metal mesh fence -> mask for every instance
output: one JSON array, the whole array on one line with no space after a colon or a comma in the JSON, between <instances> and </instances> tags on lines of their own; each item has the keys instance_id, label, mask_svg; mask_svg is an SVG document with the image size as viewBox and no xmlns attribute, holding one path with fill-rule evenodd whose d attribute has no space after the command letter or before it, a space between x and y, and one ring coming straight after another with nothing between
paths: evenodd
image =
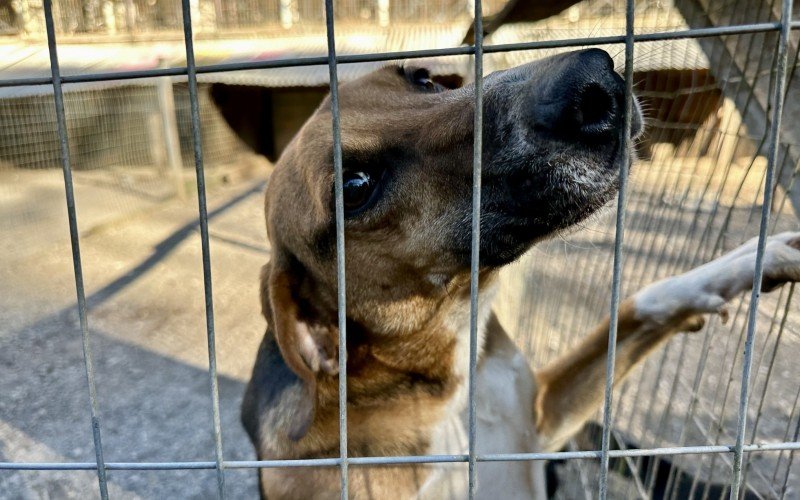
<instances>
[{"instance_id":1,"label":"metal mesh fence","mask_svg":"<svg viewBox=\"0 0 800 500\"><path fill-rule=\"evenodd\" d=\"M162 168L164 145L158 142L164 135L156 85L119 86L98 90L72 91L64 95L68 131L73 138L68 145L75 170L94 170L105 167ZM26 169L51 168L58 166L60 159L55 115L52 105L52 94L0 98L0 162ZM245 151L238 139L227 127L219 114L209 113L201 118L202 133L206 143L206 154L212 166L229 159L238 152ZM182 159L186 166L191 166L191 133L189 95L186 84L176 84L174 90L175 116ZM202 88L199 97L202 106L213 106L209 99L208 88Z\"/></svg>"},{"instance_id":2,"label":"metal mesh fence","mask_svg":"<svg viewBox=\"0 0 800 500\"><path fill-rule=\"evenodd\" d=\"M186 196L193 180L184 170L192 166L192 137L189 94L186 84L168 82L170 101L169 110L165 110L159 99L159 88L156 83L114 86L92 90L79 90L66 93L64 101L70 159L78 184L93 192L93 197L105 207L102 214L87 214L84 229L132 216L172 198ZM0 175L8 188L14 183L39 183L48 188L56 180L48 173L59 166L61 153L52 93L0 98ZM252 153L230 129L218 113L208 113L201 118L201 127L207 168L224 176L232 174L230 169L250 165ZM30 223L24 212L30 207L19 206L20 212L5 213L4 229L13 232ZM61 224L60 214L51 213L46 220L37 219L45 228ZM170 146L165 129L165 112L170 114L175 144ZM211 107L207 85L198 93L201 105ZM6 248L6 252L25 252L24 244Z\"/></svg>"},{"instance_id":3,"label":"metal mesh fence","mask_svg":"<svg viewBox=\"0 0 800 500\"><path fill-rule=\"evenodd\" d=\"M99 34L133 36L180 32L182 28L182 13L180 1L120 0L111 1L91 0L58 0L53 3L54 29L61 35L76 35ZM325 19L324 4L311 0L199 0L190 4L195 32L211 34L241 30L265 30L290 28L301 29L315 26L324 27ZM384 26L390 23L447 23L457 19L470 19L472 14L472 4L464 0L440 0L432 1L412 0L401 2L378 2L370 0L336 0L334 12L338 22L373 22ZM15 2L7 1L0 4L0 33L21 33L35 37L44 35L44 21L41 1L19 0ZM485 9L488 15L497 11L503 4L503 0L489 0Z\"/></svg>"},{"instance_id":4,"label":"metal mesh fence","mask_svg":"<svg viewBox=\"0 0 800 500\"><path fill-rule=\"evenodd\" d=\"M653 280L690 269L761 232L756 274L761 281L764 236L797 226L796 180L800 147L779 125L797 118L790 90L796 77L798 42L791 1L757 3L757 9L744 9L741 2L685 5L679 20L676 9L658 9L649 2L590 2L584 11L567 11L561 18L536 28L539 34L570 23L570 16L591 19L625 11L626 22L609 23L607 32L534 37L530 32L526 40L483 45L480 0L475 2L477 40L473 46L387 54L335 55L334 11L343 16L371 15L358 3L295 6L327 21L329 56L196 66L192 42L192 5L186 0L165 25L184 27L187 67L60 77L54 37L60 22L49 2L44 3L53 68L53 77L0 81L2 87L36 84L51 84L55 93L30 102L0 101L0 140L16 146L2 146L0 159L28 168L43 168L59 161L64 169L80 321L91 400L96 462L77 463L0 463L0 469L37 470L97 470L101 496L107 497L106 470L215 469L219 496L224 497L226 470L240 468L329 466L342 468L342 496L347 497L348 466L437 462L469 462L471 494L478 461L565 460L561 473L579 478L574 494L653 497L659 480L659 462L667 459L681 467L668 470L667 485L689 480L693 495L738 497L741 489L760 498L794 498L800 478L796 463L800 425L800 397L796 359L800 349L800 319L793 285L774 295L743 297L726 325L714 319L703 332L674 340L615 394L608 392L599 435L572 442L569 452L481 456L474 451L476 411L471 404L469 454L453 456L393 457L351 457L347 456L346 385L340 380L340 458L251 461L224 459L218 397L209 235L204 178L205 165L228 158L234 139L204 121L200 109L209 106L195 75L210 72L328 64L332 82L334 138L338 138L337 65L357 62L454 55L471 55L479 90L485 54L486 69L511 65L515 56L600 44L616 55L631 90L637 89L653 125L639 148L643 154L630 173L624 171L616 220L604 215L586 231L540 245L507 275L499 304L502 319L527 335L517 338L538 367L571 345L607 310L616 318L620 299ZM104 462L102 453L100 411L96 399L73 190L73 177L102 164L128 168L155 165L149 121L158 105L154 88L134 87L111 92L62 94L61 83L139 78L185 74L189 85L175 89L180 127L184 161L196 163L215 456L204 461L162 462ZM691 67L682 76L639 66L667 52L673 64L696 54L669 45L681 40L697 40L705 57L705 72ZM335 139L340 315L340 349L346 345L340 146ZM476 134L474 174L473 280L476 286L480 186L480 134ZM238 1L218 8L232 25L248 26L233 13L267 7ZM476 366L476 324L472 319L471 380ZM481 129L482 109L478 91L475 127ZM726 485L722 492L700 491L712 482ZM118 122L139 113L139 126ZM632 479L622 482L615 478L626 469ZM639 443L639 449L625 449L625 442ZM473 287L473 311L477 303L477 286ZM613 321L609 360L614 352ZM280 8L262 15L280 17ZM20 141L19 129L32 131ZM404 9L424 8L408 2ZM667 491L678 499L677 487Z\"/></svg>"}]
</instances>

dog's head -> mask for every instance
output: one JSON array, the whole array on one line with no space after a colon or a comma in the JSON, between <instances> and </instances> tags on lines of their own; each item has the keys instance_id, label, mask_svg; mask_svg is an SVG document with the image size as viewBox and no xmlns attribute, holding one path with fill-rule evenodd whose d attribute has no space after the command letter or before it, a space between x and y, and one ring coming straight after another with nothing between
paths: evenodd
<instances>
[{"instance_id":1,"label":"dog's head","mask_svg":"<svg viewBox=\"0 0 800 500\"><path fill-rule=\"evenodd\" d=\"M454 283L466 283L470 260L473 148L474 85L449 90L435 82L424 68L390 66L339 87L343 165L348 317L357 328L375 336L410 333L423 327ZM581 221L611 200L617 190L618 169L622 160L623 79L614 72L611 58L602 50L592 49L560 55L490 75L484 79L484 130L483 135L480 262L484 270L496 268L517 259L536 242ZM336 251L331 100L326 99L283 153L270 180L266 200L267 225L274 256L264 275L265 311L274 324L279 344L290 366L307 381L319 369L333 370L333 342L324 340L336 323ZM633 135L642 129L641 113L635 105Z\"/></svg>"}]
</instances>

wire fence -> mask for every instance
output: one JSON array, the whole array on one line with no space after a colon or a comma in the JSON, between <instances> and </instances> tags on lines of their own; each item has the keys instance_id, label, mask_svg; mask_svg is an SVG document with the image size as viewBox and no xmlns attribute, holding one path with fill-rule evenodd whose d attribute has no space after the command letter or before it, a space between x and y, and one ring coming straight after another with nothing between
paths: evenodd
<instances>
[{"instance_id":1,"label":"wire fence","mask_svg":"<svg viewBox=\"0 0 800 500\"><path fill-rule=\"evenodd\" d=\"M52 5L55 33L68 36L81 36L94 34L127 36L168 34L182 31L182 10L180 2L169 2L141 0L86 1L82 0L55 0ZM248 30L305 29L316 26L325 27L325 5L315 0L200 0L191 3L194 32L212 34ZM336 0L334 13L338 22L372 23L379 26L408 22L447 23L457 19L471 19L473 4L464 0L408 1L398 2L366 0ZM33 37L44 35L45 28L41 14L42 2L28 0L0 3L0 34L22 34ZM488 0L488 13L496 12L502 5L502 1Z\"/></svg>"},{"instance_id":2,"label":"wire fence","mask_svg":"<svg viewBox=\"0 0 800 500\"><path fill-rule=\"evenodd\" d=\"M68 131L70 135L70 153L75 169L84 171L110 167L147 168L164 167L164 154L162 116L157 88L153 84L120 86L99 90L87 90L71 91L64 96ZM59 164L59 150L55 115L52 105L52 94L0 98L0 163L26 169L52 168ZM208 162L215 165L234 155L241 144L228 130L219 115L210 113L201 118L202 133L208 144L207 150ZM186 86L176 85L174 92L175 119L181 148L181 162L191 165L191 138L189 94ZM201 106L211 106L207 87L199 96Z\"/></svg>"},{"instance_id":3,"label":"wire fence","mask_svg":"<svg viewBox=\"0 0 800 500\"><path fill-rule=\"evenodd\" d=\"M193 165L190 95L187 85L167 80L163 82L106 86L98 89L72 90L64 94L64 102L70 159L79 187L91 192L94 200L103 205L102 213L89 213L83 220L85 230L136 215L174 198L186 198L194 181L186 169ZM39 92L0 98L0 177L3 183L39 184L44 189L52 189L59 180L48 174L59 166L61 152L52 92ZM215 185L228 182L230 177L243 175L262 163L227 125L220 113L206 113L201 118L201 135L204 141L205 163ZM25 239L35 237L34 233L21 231L34 220L42 228L59 227L63 222L60 213L43 211L24 205L10 206L3 219L3 228ZM198 95L200 105L207 108L213 107L209 94L209 85L202 85ZM27 251L18 239L16 245L5 251L17 254ZM164 86L168 89L168 105L164 101Z\"/></svg>"},{"instance_id":4,"label":"wire fence","mask_svg":"<svg viewBox=\"0 0 800 500\"><path fill-rule=\"evenodd\" d=\"M55 35L60 28L52 1L45 0L43 6L52 76L0 80L0 87L52 85L52 94L35 101L36 111L21 110L19 103L0 101L0 130L12 130L29 124L1 120L24 120L26 116L48 116L40 132L1 149L4 161L37 168L59 160L63 171L95 454L95 462L0 462L0 470L95 470L101 498L108 498L107 470L215 470L219 497L225 497L226 469L285 467L339 467L342 472L342 498L347 498L348 468L364 465L468 462L470 495L475 493L477 463L502 461L565 460L584 481L583 490L610 497L611 472L627 466L637 479L625 486L627 495L653 496L659 461L695 456L696 460L679 462L693 475L692 491L723 481L731 498L738 498L742 487L762 498L787 497L800 474L791 467L800 443L800 395L792 355L800 343L800 320L793 286L784 288L776 297L742 297L728 327L714 322L701 334L676 341L651 359L642 374L612 393L616 323L620 298L651 281L698 265L750 236L747 230L760 227L755 290L762 277L765 236L778 229L796 226L797 207L792 197L800 145L786 142L781 135L781 119L798 62L791 0L726 24L714 19L707 28L672 26L669 31L635 31L638 10L632 0L625 1L624 33L484 45L481 0L474 1L476 43L469 46L388 53L337 55L334 31L337 5L330 0L314 7L325 13L328 56L204 65L195 64L192 21L197 8L183 0L179 11L186 49L185 67L61 76ZM571 344L601 313L611 310L606 393L600 437L587 452L577 441L569 452L478 455L473 384L477 362L477 286L480 228L481 134L476 132L473 157L472 280L471 290L469 452L462 455L375 457L347 456L346 378L340 377L340 456L336 458L249 461L224 459L220 415L205 166L234 141L222 136L219 149L206 146L222 134L206 134L200 109L207 105L197 74L328 64L332 94L339 299L339 373L346 373L346 321L341 146L339 135L337 66L348 63L459 55L473 57L476 86L475 131L482 128L481 84L484 57L578 47L622 45L626 83L625 141L630 141L631 96L637 83L636 62L643 43L688 40L722 40L723 45L706 51L716 83L693 82L694 93L708 84L722 89L719 108L745 110L737 120L732 112L712 115L687 127L692 129L672 150L662 151L679 129L672 121L650 133L655 150L630 172L622 168L616 220L601 221L599 230L568 242L554 241L542 245L520 266L525 276L505 287L506 317L525 332L558 331L565 335L519 337L539 366ZM154 163L151 132L145 126L113 139L115 111L102 113L109 123L89 123L96 135L86 149L75 143L83 112L62 89L65 83L185 76L188 84L178 100L188 123L179 133L192 139L203 268L214 458L202 461L106 462L103 453L101 412L97 400L72 170L90 167L109 142L122 147L125 166ZM155 123L157 96L153 88L135 88L130 113L141 113L141 123ZM685 91L651 89L648 97L655 103L679 99ZM747 106L761 106L768 118L760 127L745 120ZM626 436L641 444L640 448L611 449ZM737 71L736 56L742 53L756 62ZM102 106L119 109L112 92ZM567 290L570 301L553 295L551 289ZM675 468L670 470L668 484L682 480ZM713 55L732 42L727 58ZM598 474L598 480L587 479L587 471ZM522 294L531 298L514 302Z\"/></svg>"}]
</instances>

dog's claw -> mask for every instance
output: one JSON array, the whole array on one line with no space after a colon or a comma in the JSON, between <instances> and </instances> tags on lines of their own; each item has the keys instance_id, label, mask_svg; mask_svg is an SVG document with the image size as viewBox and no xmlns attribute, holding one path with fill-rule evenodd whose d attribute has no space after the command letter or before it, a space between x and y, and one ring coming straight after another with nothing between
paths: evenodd
<instances>
[{"instance_id":1,"label":"dog's claw","mask_svg":"<svg viewBox=\"0 0 800 500\"><path fill-rule=\"evenodd\" d=\"M728 307L725 305L723 305L718 308L717 312L721 318L721 322L724 326L728 322L730 315Z\"/></svg>"},{"instance_id":2,"label":"dog's claw","mask_svg":"<svg viewBox=\"0 0 800 500\"><path fill-rule=\"evenodd\" d=\"M705 325L705 319L700 315L696 315L689 318L684 324L683 329L688 332L697 332L701 330Z\"/></svg>"}]
</instances>

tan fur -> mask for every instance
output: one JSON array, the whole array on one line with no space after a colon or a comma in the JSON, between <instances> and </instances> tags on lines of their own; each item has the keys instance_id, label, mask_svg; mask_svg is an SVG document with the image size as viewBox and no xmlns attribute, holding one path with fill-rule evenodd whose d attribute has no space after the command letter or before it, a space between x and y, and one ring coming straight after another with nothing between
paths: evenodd
<instances>
[{"instance_id":1,"label":"tan fur","mask_svg":"<svg viewBox=\"0 0 800 500\"><path fill-rule=\"evenodd\" d=\"M548 439L541 444L544 451L557 451L590 418L603 401L608 343L609 319L605 320L575 347L536 373L538 388L535 406L537 417L537 431ZM615 386L622 382L634 367L676 332L698 329L682 313L664 324L654 324L638 317L634 301L628 298L620 304L617 339L615 374Z\"/></svg>"},{"instance_id":2,"label":"tan fur","mask_svg":"<svg viewBox=\"0 0 800 500\"><path fill-rule=\"evenodd\" d=\"M457 255L451 250L453 237L469 226L472 136L472 96L468 88L440 94L419 92L391 67L341 87L342 139L346 155L367 156L363 163L392 161L391 150L399 140L401 155L412 155L414 165L396 168L389 202L346 223L347 374L348 455L353 456L391 456L465 453L470 315L468 248ZM288 147L270 179L265 206L273 257L261 276L262 307L269 326L243 403L243 420L260 459L336 458L339 454L338 338L336 260L333 245L330 103L326 100ZM484 266L480 271L477 393L479 454L557 450L596 410L602 401L609 322L606 318L583 342L534 376L526 360L490 311L498 266ZM676 332L700 328L702 313L722 311L726 300L752 286L753 244L680 277L655 284L622 303L619 319L616 382L621 382L639 362ZM393 466L351 466L349 482L351 498L465 498L466 463ZM261 494L272 499L338 498L340 469L334 468L261 468ZM543 462L479 463L479 498L527 498L544 496ZM800 256L794 236L782 236L768 245L767 273L770 286L800 278ZM588 169L609 167L594 152L577 163L572 157L562 166L564 182L584 182ZM504 96L487 92L487 103ZM570 179L572 167L581 170Z\"/></svg>"}]
</instances>

